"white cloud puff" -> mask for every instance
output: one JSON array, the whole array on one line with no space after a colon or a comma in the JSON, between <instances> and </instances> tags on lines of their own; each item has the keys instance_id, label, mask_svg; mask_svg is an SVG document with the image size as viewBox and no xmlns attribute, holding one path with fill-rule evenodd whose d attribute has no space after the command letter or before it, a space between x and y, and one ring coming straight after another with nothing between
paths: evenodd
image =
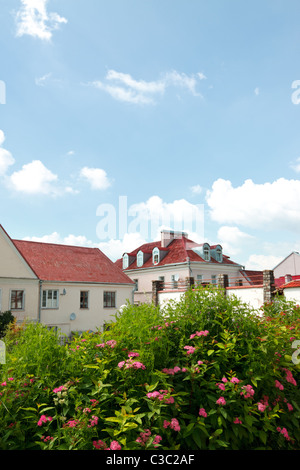
<instances>
[{"instance_id":1,"label":"white cloud puff","mask_svg":"<svg viewBox=\"0 0 300 470\"><path fill-rule=\"evenodd\" d=\"M234 187L230 181L222 179L216 180L206 195L206 200L209 207L212 220L222 224L228 224L241 225L246 227L275 230L273 228L281 228L294 231L300 229L300 180L288 180L283 177L271 183L267 182L262 184L256 184L250 179L246 180L241 186Z\"/></svg>"},{"instance_id":2,"label":"white cloud puff","mask_svg":"<svg viewBox=\"0 0 300 470\"><path fill-rule=\"evenodd\" d=\"M52 31L58 28L60 24L67 23L67 19L62 17L56 13L49 13L47 10L47 6L48 0L21 0L22 6L16 14L17 31L16 34L19 37L25 35L29 35L33 37L48 41L52 38Z\"/></svg>"},{"instance_id":3,"label":"white cloud puff","mask_svg":"<svg viewBox=\"0 0 300 470\"><path fill-rule=\"evenodd\" d=\"M28 194L57 194L57 189L53 185L58 179L57 175L53 174L40 160L35 160L30 163L24 164L21 170L13 173L10 177L10 184L14 190Z\"/></svg>"},{"instance_id":4,"label":"white cloud puff","mask_svg":"<svg viewBox=\"0 0 300 470\"><path fill-rule=\"evenodd\" d=\"M93 168L85 167L81 169L80 174L81 177L87 180L93 190L104 190L108 188L111 184L110 180L109 180L106 172L102 169L98 168Z\"/></svg>"}]
</instances>

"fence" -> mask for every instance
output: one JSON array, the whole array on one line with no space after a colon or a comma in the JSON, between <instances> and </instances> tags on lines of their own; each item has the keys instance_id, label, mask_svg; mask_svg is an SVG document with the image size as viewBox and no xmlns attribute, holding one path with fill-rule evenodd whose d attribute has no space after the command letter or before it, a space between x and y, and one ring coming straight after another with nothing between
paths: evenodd
<instances>
[{"instance_id":1,"label":"fence","mask_svg":"<svg viewBox=\"0 0 300 470\"><path fill-rule=\"evenodd\" d=\"M243 301L248 303L255 308L258 308L266 302L271 302L275 291L275 284L273 271L267 269L261 273L248 274L244 273L237 277L222 274L215 278L196 280L192 277L188 277L183 280L169 282L157 281L152 281L152 300L156 305L160 305L171 300L179 300L182 295L190 288L194 288L200 285L204 286L213 285L223 288L225 295L231 296L235 295Z\"/></svg>"}]
</instances>

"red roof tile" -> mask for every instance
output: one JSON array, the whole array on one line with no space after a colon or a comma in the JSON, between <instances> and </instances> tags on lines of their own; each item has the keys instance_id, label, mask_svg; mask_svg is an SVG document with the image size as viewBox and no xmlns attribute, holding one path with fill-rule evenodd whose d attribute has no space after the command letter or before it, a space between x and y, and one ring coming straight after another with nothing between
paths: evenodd
<instances>
[{"instance_id":1,"label":"red roof tile","mask_svg":"<svg viewBox=\"0 0 300 470\"><path fill-rule=\"evenodd\" d=\"M300 287L300 280L294 280L281 286L281 288L285 289L286 288L293 288Z\"/></svg>"},{"instance_id":2,"label":"red roof tile","mask_svg":"<svg viewBox=\"0 0 300 470\"><path fill-rule=\"evenodd\" d=\"M134 282L126 275L103 253L97 248L82 247L17 240L12 241L25 260L36 274L39 279L47 281L76 282L131 284Z\"/></svg>"}]
</instances>

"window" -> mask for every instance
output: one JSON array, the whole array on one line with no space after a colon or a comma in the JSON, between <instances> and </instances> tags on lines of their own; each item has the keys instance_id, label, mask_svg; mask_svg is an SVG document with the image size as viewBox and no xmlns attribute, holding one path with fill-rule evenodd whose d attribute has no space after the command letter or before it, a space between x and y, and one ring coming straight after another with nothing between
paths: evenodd
<instances>
[{"instance_id":1,"label":"window","mask_svg":"<svg viewBox=\"0 0 300 470\"><path fill-rule=\"evenodd\" d=\"M178 275L172 275L171 278L172 286L174 289L178 288Z\"/></svg>"},{"instance_id":2,"label":"window","mask_svg":"<svg viewBox=\"0 0 300 470\"><path fill-rule=\"evenodd\" d=\"M129 264L129 258L128 254L124 254L123 257L123 269L124 269L128 268Z\"/></svg>"},{"instance_id":3,"label":"window","mask_svg":"<svg viewBox=\"0 0 300 470\"><path fill-rule=\"evenodd\" d=\"M12 310L20 310L24 309L24 291L22 290L12 290L11 292L10 305Z\"/></svg>"},{"instance_id":4,"label":"window","mask_svg":"<svg viewBox=\"0 0 300 470\"><path fill-rule=\"evenodd\" d=\"M152 260L154 265L158 264L160 260L159 251L159 250L156 246L153 250L152 255Z\"/></svg>"},{"instance_id":5,"label":"window","mask_svg":"<svg viewBox=\"0 0 300 470\"><path fill-rule=\"evenodd\" d=\"M138 279L133 279L133 280L135 284L135 286L134 291L138 291Z\"/></svg>"},{"instance_id":6,"label":"window","mask_svg":"<svg viewBox=\"0 0 300 470\"><path fill-rule=\"evenodd\" d=\"M213 286L214 285L218 284L217 283L217 276L216 275L212 275L211 278Z\"/></svg>"},{"instance_id":7,"label":"window","mask_svg":"<svg viewBox=\"0 0 300 470\"><path fill-rule=\"evenodd\" d=\"M218 262L222 262L223 260L222 252L222 248L220 247L219 246L216 250L216 259Z\"/></svg>"},{"instance_id":8,"label":"window","mask_svg":"<svg viewBox=\"0 0 300 470\"><path fill-rule=\"evenodd\" d=\"M137 266L139 267L143 266L144 256L142 251L139 251L137 255Z\"/></svg>"},{"instance_id":9,"label":"window","mask_svg":"<svg viewBox=\"0 0 300 470\"><path fill-rule=\"evenodd\" d=\"M42 295L42 308L58 308L58 303L59 291L57 290L43 290Z\"/></svg>"},{"instance_id":10,"label":"window","mask_svg":"<svg viewBox=\"0 0 300 470\"><path fill-rule=\"evenodd\" d=\"M200 285L203 281L203 275L197 275L197 284Z\"/></svg>"},{"instance_id":11,"label":"window","mask_svg":"<svg viewBox=\"0 0 300 470\"><path fill-rule=\"evenodd\" d=\"M165 276L164 278L164 276L160 276L159 275L158 280L162 282L162 285L164 289Z\"/></svg>"},{"instance_id":12,"label":"window","mask_svg":"<svg viewBox=\"0 0 300 470\"><path fill-rule=\"evenodd\" d=\"M106 291L104 293L104 298L103 302L104 304L104 308L115 308L116 306L116 292L112 292Z\"/></svg>"},{"instance_id":13,"label":"window","mask_svg":"<svg viewBox=\"0 0 300 470\"><path fill-rule=\"evenodd\" d=\"M204 256L204 260L206 261L210 261L210 248L206 245L203 250Z\"/></svg>"},{"instance_id":14,"label":"window","mask_svg":"<svg viewBox=\"0 0 300 470\"><path fill-rule=\"evenodd\" d=\"M89 307L89 292L87 291L81 291L80 294L80 309L88 309Z\"/></svg>"}]
</instances>

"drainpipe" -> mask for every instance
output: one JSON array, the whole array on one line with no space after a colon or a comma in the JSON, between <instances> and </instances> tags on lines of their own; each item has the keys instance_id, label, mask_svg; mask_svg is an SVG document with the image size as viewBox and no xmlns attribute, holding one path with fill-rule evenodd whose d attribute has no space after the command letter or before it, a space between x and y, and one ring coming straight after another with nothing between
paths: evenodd
<instances>
[{"instance_id":1,"label":"drainpipe","mask_svg":"<svg viewBox=\"0 0 300 470\"><path fill-rule=\"evenodd\" d=\"M38 313L38 323L42 322L41 321L41 313L42 297L42 280L39 280L39 296Z\"/></svg>"}]
</instances>

